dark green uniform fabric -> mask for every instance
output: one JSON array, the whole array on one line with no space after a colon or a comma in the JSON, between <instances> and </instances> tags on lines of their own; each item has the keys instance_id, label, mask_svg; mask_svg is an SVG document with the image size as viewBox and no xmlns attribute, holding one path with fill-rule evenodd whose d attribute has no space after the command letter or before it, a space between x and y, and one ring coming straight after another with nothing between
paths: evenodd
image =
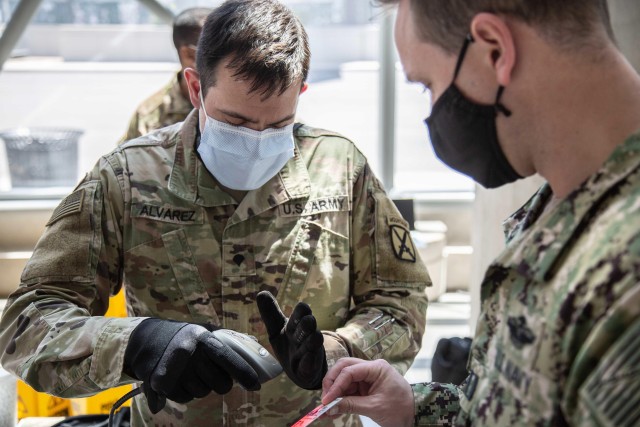
<instances>
[{"instance_id":1,"label":"dark green uniform fabric","mask_svg":"<svg viewBox=\"0 0 640 427\"><path fill-rule=\"evenodd\" d=\"M414 385L416 425L505 426L640 426L640 399L638 375L640 350L640 134L635 134L617 148L600 170L560 203L549 206L553 194L547 184L521 209L505 222L507 247L488 269L481 288L482 308L473 344L469 367L472 374L460 388L432 383Z\"/></svg>"}]
</instances>

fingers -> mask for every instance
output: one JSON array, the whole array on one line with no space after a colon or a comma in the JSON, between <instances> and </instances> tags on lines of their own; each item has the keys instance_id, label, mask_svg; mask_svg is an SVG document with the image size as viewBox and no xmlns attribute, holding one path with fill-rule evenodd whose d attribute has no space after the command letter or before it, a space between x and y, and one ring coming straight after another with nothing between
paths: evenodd
<instances>
[{"instance_id":1,"label":"fingers","mask_svg":"<svg viewBox=\"0 0 640 427\"><path fill-rule=\"evenodd\" d=\"M370 418L382 427L410 426L414 424L413 413L413 392L410 384L386 361L380 359L372 361L357 361L349 360L337 363L327 375L324 384L326 392L321 399L325 405L338 397L344 396L342 400L328 412L330 416L340 413L352 413L366 416Z\"/></svg>"},{"instance_id":2,"label":"fingers","mask_svg":"<svg viewBox=\"0 0 640 427\"><path fill-rule=\"evenodd\" d=\"M244 388L250 391L255 391L261 388L257 373L242 357L228 346L216 338L211 334L207 334L203 340L203 349L213 363L217 365Z\"/></svg>"},{"instance_id":3,"label":"fingers","mask_svg":"<svg viewBox=\"0 0 640 427\"><path fill-rule=\"evenodd\" d=\"M323 348L322 348L313 352L308 352L302 356L298 364L296 372L297 376L302 379L305 379L307 386L303 388L315 390L321 388L322 380L327 370L326 358L325 353Z\"/></svg>"},{"instance_id":4,"label":"fingers","mask_svg":"<svg viewBox=\"0 0 640 427\"><path fill-rule=\"evenodd\" d=\"M294 335L299 325L303 327L302 331L308 331L312 327L312 331L316 329L315 319L312 315L312 310L307 304L303 302L299 302L295 307L292 314L289 319L286 326L286 333L289 335ZM313 319L313 325L311 325L309 318ZM306 319L302 326L300 325L303 319Z\"/></svg>"},{"instance_id":5,"label":"fingers","mask_svg":"<svg viewBox=\"0 0 640 427\"><path fill-rule=\"evenodd\" d=\"M322 403L325 404L329 403L338 397L346 396L356 390L357 383L368 380L371 376L373 370L377 369L376 363L354 358L343 358L338 360L334 366L329 370L322 381L323 391Z\"/></svg>"},{"instance_id":6,"label":"fingers","mask_svg":"<svg viewBox=\"0 0 640 427\"><path fill-rule=\"evenodd\" d=\"M295 346L308 346L317 347L319 343L322 346L323 339L321 333L317 329L317 323L315 317L310 314L302 317L295 328L290 326L292 323L293 315L287 325L287 333L290 337L290 339ZM315 337L313 342L308 342L307 337L311 336ZM317 334L320 334L320 341L318 344L318 339Z\"/></svg>"},{"instance_id":7,"label":"fingers","mask_svg":"<svg viewBox=\"0 0 640 427\"><path fill-rule=\"evenodd\" d=\"M194 370L186 370L184 375L181 379L181 385L184 392L183 394L188 401L194 398L201 398L209 394L213 388L208 385L204 383ZM172 396L168 395L169 399L181 403L176 399L172 398Z\"/></svg>"},{"instance_id":8,"label":"fingers","mask_svg":"<svg viewBox=\"0 0 640 427\"><path fill-rule=\"evenodd\" d=\"M190 365L192 357L198 344L198 337L202 334L210 334L205 328L192 324L183 327L176 333L166 348L156 367L151 374L148 382L150 387L157 392L166 396L171 392L183 374L186 368Z\"/></svg>"},{"instance_id":9,"label":"fingers","mask_svg":"<svg viewBox=\"0 0 640 427\"><path fill-rule=\"evenodd\" d=\"M293 354L292 361L298 365L296 370L299 376L316 378L320 375L324 375L323 369L323 365L325 361L325 354L323 345L324 337L320 331L314 330L311 334L306 336L307 339L303 341Z\"/></svg>"},{"instance_id":10,"label":"fingers","mask_svg":"<svg viewBox=\"0 0 640 427\"><path fill-rule=\"evenodd\" d=\"M366 397L354 396L345 397L335 406L329 411L329 415L344 414L370 414L372 408L371 399Z\"/></svg>"},{"instance_id":11,"label":"fingers","mask_svg":"<svg viewBox=\"0 0 640 427\"><path fill-rule=\"evenodd\" d=\"M142 388L147 400L149 408L152 414L156 414L163 409L166 403L166 398L163 396L155 392L147 382L142 382Z\"/></svg>"},{"instance_id":12,"label":"fingers","mask_svg":"<svg viewBox=\"0 0 640 427\"><path fill-rule=\"evenodd\" d=\"M188 372L194 372L193 376L197 378L197 383L202 384L207 390L207 394L212 390L219 394L226 394L232 389L233 381L229 375L215 364L213 364L207 355L202 351L198 351L193 360L194 370ZM184 387L191 391L194 397L204 397L196 395L196 390L193 390L192 386L186 385ZM186 376L180 380L187 385L191 382L191 377Z\"/></svg>"},{"instance_id":13,"label":"fingers","mask_svg":"<svg viewBox=\"0 0 640 427\"><path fill-rule=\"evenodd\" d=\"M267 291L263 291L257 294L256 300L261 317L266 326L269 337L272 338L278 336L284 327L286 322L286 318L280 309L277 302L271 293Z\"/></svg>"},{"instance_id":14,"label":"fingers","mask_svg":"<svg viewBox=\"0 0 640 427\"><path fill-rule=\"evenodd\" d=\"M212 366L211 372L216 378L213 382L209 382L211 387L217 394L222 395L228 393L231 389L233 385L233 381L231 377L224 371L216 366Z\"/></svg>"}]
</instances>

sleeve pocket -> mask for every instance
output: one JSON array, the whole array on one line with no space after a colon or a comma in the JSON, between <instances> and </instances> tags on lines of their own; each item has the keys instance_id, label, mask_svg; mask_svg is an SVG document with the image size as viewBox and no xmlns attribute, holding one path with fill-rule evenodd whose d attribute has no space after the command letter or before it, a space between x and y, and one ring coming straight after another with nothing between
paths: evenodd
<instances>
[{"instance_id":1,"label":"sleeve pocket","mask_svg":"<svg viewBox=\"0 0 640 427\"><path fill-rule=\"evenodd\" d=\"M584 405L583 410L588 413L576 414L587 419L597 420L600 425L631 426L637 426L640 419L640 393L638 393L638 384L640 384L640 320L636 320L607 352L580 391L580 399Z\"/></svg>"},{"instance_id":2,"label":"sleeve pocket","mask_svg":"<svg viewBox=\"0 0 640 427\"><path fill-rule=\"evenodd\" d=\"M44 233L38 242L31 258L27 264L21 278L22 282L28 284L36 279L40 281L79 280L92 280L93 274L96 270L100 248L102 243L101 227L102 205L102 189L99 181L89 181L82 184L59 204L48 223Z\"/></svg>"},{"instance_id":3,"label":"sleeve pocket","mask_svg":"<svg viewBox=\"0 0 640 427\"><path fill-rule=\"evenodd\" d=\"M384 281L394 282L394 286L401 284L408 287L424 286L431 283L427 270L416 249L410 234L409 225L402 217L393 203L383 192L374 194L375 202L375 213L376 221L374 238L376 255L376 269L378 278Z\"/></svg>"}]
</instances>

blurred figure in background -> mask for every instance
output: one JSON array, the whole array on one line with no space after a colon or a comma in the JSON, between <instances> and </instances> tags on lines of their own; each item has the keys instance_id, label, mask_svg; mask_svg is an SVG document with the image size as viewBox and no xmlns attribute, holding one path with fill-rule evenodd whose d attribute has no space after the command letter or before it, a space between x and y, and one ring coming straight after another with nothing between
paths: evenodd
<instances>
[{"instance_id":1,"label":"blurred figure in background","mask_svg":"<svg viewBox=\"0 0 640 427\"><path fill-rule=\"evenodd\" d=\"M206 18L213 9L197 7L187 9L177 15L173 23L172 37L181 65L181 69L173 77L167 85L142 102L132 117L125 135L121 139L120 143L139 137L157 129L183 121L193 108L189 98L188 88L183 73L186 68L195 68L196 48L200 34Z\"/></svg>"}]
</instances>

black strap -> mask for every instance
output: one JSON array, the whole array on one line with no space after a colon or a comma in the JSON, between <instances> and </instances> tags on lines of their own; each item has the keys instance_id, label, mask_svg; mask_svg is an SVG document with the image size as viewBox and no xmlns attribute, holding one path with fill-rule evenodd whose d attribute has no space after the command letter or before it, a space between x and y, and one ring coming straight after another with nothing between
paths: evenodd
<instances>
[{"instance_id":1,"label":"black strap","mask_svg":"<svg viewBox=\"0 0 640 427\"><path fill-rule=\"evenodd\" d=\"M474 41L473 37L471 34L467 34L465 38L464 42L459 55L457 61L453 77L454 82L455 81L459 73L463 60L465 56L470 43Z\"/></svg>"},{"instance_id":2,"label":"black strap","mask_svg":"<svg viewBox=\"0 0 640 427\"><path fill-rule=\"evenodd\" d=\"M500 102L500 99L503 93L505 88L501 85L498 89L494 106L495 110L496 108L496 113L500 112L504 114L506 117L510 117L512 113L511 111Z\"/></svg>"}]
</instances>

